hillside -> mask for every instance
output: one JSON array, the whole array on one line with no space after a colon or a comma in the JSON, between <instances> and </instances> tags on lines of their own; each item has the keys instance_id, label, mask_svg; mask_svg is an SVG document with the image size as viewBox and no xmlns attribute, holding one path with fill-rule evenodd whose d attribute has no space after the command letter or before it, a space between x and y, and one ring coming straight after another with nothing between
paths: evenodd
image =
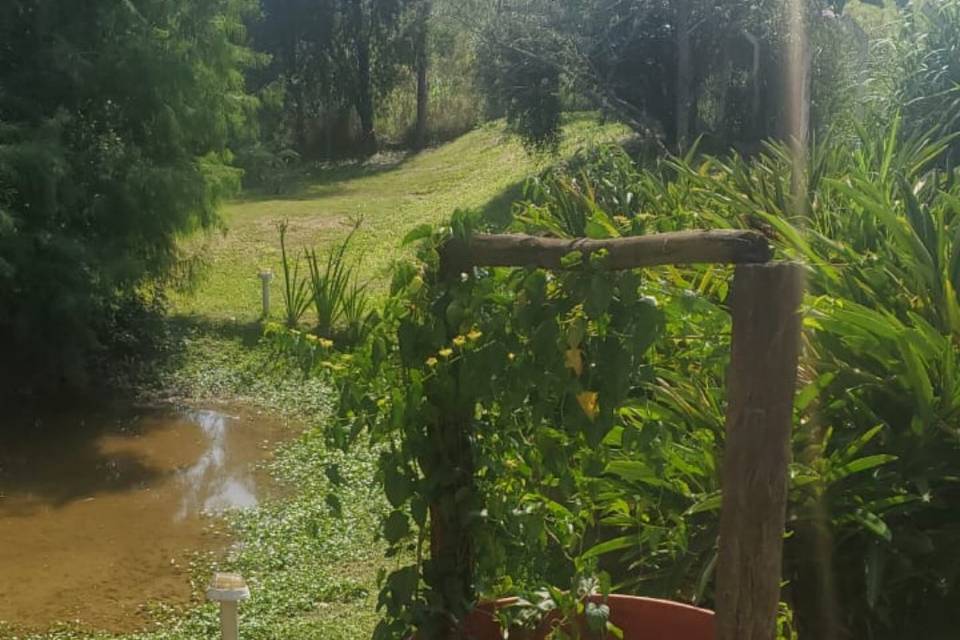
<instances>
[{"instance_id":1,"label":"hillside","mask_svg":"<svg viewBox=\"0 0 960 640\"><path fill-rule=\"evenodd\" d=\"M501 122L485 126L444 145L417 154L378 156L367 162L320 169L277 194L250 192L223 209L225 232L190 240L186 248L202 255L208 266L195 292L174 298L176 313L247 322L259 316L260 305L258 271L268 268L279 274L280 255L276 225L280 220L290 220L289 243L292 248L328 246L348 234L351 218L364 218L351 250L367 279L382 279L400 251L400 241L407 230L421 223L440 221L459 208L507 208L525 179L547 164L569 156L585 144L620 139L628 133L621 127L599 123L595 117L579 116L567 123L564 141L557 156L532 156L505 133ZM281 283L275 278L273 285L274 300L280 304Z\"/></svg>"}]
</instances>

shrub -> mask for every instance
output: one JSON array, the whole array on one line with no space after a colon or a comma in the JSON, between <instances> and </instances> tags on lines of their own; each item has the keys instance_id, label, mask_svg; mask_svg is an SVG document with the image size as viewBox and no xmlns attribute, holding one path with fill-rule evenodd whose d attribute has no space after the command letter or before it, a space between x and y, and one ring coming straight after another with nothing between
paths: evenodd
<instances>
[{"instance_id":1,"label":"shrub","mask_svg":"<svg viewBox=\"0 0 960 640\"><path fill-rule=\"evenodd\" d=\"M68 370L80 378L89 357L111 339L102 321L116 302L136 293L147 282L168 276L178 260L177 235L217 224L217 202L239 182L239 172L231 167L230 142L239 138L256 103L245 94L240 70L255 58L245 46L242 19L252 5L246 0L211 0L164 3L101 3L79 12L74 2L59 0L15 0L0 7L0 39L5 43L0 65L0 265L0 347L3 372L22 384L30 380L56 382Z\"/></svg>"},{"instance_id":2,"label":"shrub","mask_svg":"<svg viewBox=\"0 0 960 640\"><path fill-rule=\"evenodd\" d=\"M572 209L586 235L603 232L611 219L620 233L688 226L751 226L770 234L784 253L810 264L806 349L799 396L786 563L787 595L795 607L800 635L891 639L917 633L949 634L956 623L949 614L960 597L957 566L948 541L960 527L952 471L960 461L956 414L960 393L956 377L960 273L960 224L956 204L959 193L956 172L939 170L952 138L928 139L894 119L884 127L859 128L857 138L828 138L813 147L807 169L808 189L799 204L791 196L793 166L787 149L773 144L751 161L737 157L672 159L651 170L624 167L612 186L603 178L610 162L598 155L601 172L553 173L533 203L520 208L519 223L531 230L569 233ZM661 343L656 352L651 396L623 416L624 426L645 435L646 447L620 445L624 468L648 469L672 489L651 491L639 483L585 485L580 501L606 496L593 504L603 524L587 556L608 555L617 575L640 591L709 599L716 503L713 450L722 443L723 342L684 340L686 352ZM724 281L712 270L673 272L663 279L669 295L689 291L682 305L666 305L668 335L722 336ZM644 500L656 500L655 513L643 508Z\"/></svg>"}]
</instances>

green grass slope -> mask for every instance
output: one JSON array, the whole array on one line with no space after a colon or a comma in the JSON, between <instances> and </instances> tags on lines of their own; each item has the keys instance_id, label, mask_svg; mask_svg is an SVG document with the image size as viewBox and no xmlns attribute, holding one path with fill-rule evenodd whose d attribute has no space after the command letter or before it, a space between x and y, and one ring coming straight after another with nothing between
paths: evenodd
<instances>
[{"instance_id":1,"label":"green grass slope","mask_svg":"<svg viewBox=\"0 0 960 640\"><path fill-rule=\"evenodd\" d=\"M190 250L202 253L209 267L196 292L173 299L176 313L245 322L256 319L260 311L260 286L257 274L263 268L280 275L280 256L276 224L289 219L289 246L295 250L307 247L324 248L348 234L351 220L361 216L364 221L350 250L366 278L381 282L393 261L401 254L400 241L408 230L423 222L440 222L458 208L507 208L525 179L547 164L568 156L585 144L620 139L628 134L621 126L602 124L594 116L582 115L571 118L565 128L564 141L557 156L533 157L504 132L502 123L484 126L450 143L413 155L377 158L369 162L324 170L276 194L250 193L224 208L226 232L190 242ZM273 284L274 315L281 313L279 277Z\"/></svg>"}]
</instances>

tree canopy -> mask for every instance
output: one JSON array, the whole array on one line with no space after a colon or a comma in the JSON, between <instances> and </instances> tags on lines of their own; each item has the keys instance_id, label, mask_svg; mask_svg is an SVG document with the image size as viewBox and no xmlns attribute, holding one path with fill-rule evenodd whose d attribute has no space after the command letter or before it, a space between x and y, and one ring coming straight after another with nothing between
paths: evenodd
<instances>
[{"instance_id":1,"label":"tree canopy","mask_svg":"<svg viewBox=\"0 0 960 640\"><path fill-rule=\"evenodd\" d=\"M244 19L256 6L248 0L182 0L162 3L142 2L93 3L83 12L70 0L13 0L0 7L0 222L0 338L8 366L60 371L98 343L97 326L106 323L116 303L150 278L168 275L178 259L177 235L217 224L217 201L238 183L239 173L231 167L230 142L251 134L250 123L257 102L244 91L244 71L257 57L245 44Z\"/></svg>"}]
</instances>

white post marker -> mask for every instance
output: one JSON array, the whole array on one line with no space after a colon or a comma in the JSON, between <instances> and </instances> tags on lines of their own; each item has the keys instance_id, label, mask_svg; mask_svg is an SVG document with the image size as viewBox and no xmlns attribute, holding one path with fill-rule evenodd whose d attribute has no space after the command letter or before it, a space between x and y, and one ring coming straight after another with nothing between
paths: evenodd
<instances>
[{"instance_id":1,"label":"white post marker","mask_svg":"<svg viewBox=\"0 0 960 640\"><path fill-rule=\"evenodd\" d=\"M240 601L249 598L250 594L244 579L239 574L221 573L215 573L206 594L209 600L220 603L220 613L222 640L238 640L239 636L238 627L238 605Z\"/></svg>"},{"instance_id":2,"label":"white post marker","mask_svg":"<svg viewBox=\"0 0 960 640\"><path fill-rule=\"evenodd\" d=\"M262 296L263 318L269 318L270 312L270 283L273 279L273 275L272 271L266 270L259 273L259 277L262 283Z\"/></svg>"}]
</instances>

